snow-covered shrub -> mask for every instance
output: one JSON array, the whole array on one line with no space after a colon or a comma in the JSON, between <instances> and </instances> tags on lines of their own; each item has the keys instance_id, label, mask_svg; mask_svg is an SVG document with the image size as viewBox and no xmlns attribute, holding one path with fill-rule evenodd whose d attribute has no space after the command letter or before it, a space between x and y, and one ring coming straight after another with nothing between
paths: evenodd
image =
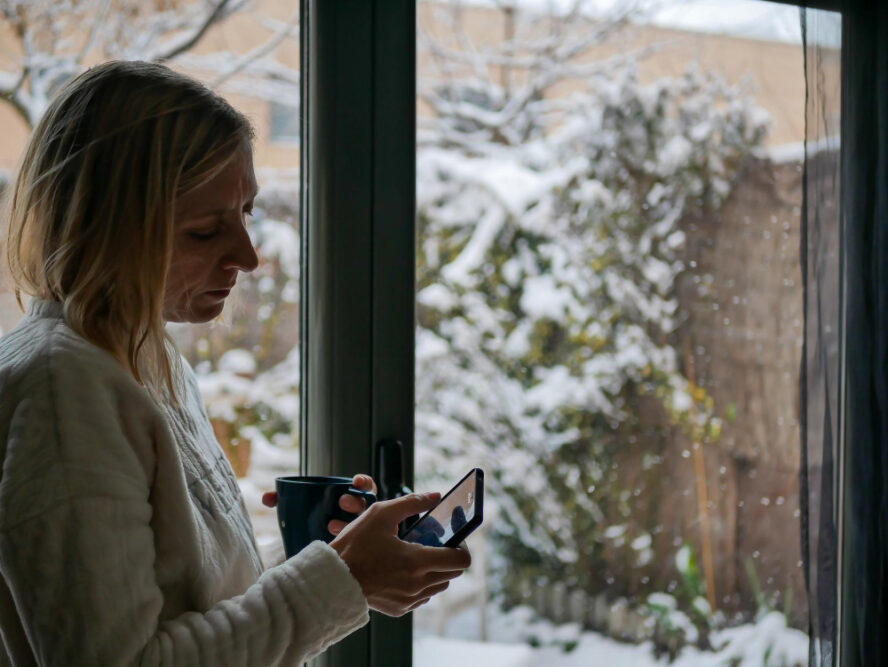
<instances>
[{"instance_id":1,"label":"snow-covered shrub","mask_svg":"<svg viewBox=\"0 0 888 667\"><path fill-rule=\"evenodd\" d=\"M620 581L622 572L647 564L650 550L632 548L641 536L657 531L633 518L633 499L645 493L644 482L628 484L617 467L620 451L641 443L640 403L658 398L674 423L692 419L703 437L718 436L714 407L682 376L673 341L677 310L674 288L685 238L678 222L691 211L704 214L724 203L741 162L766 134L767 118L742 92L696 70L648 84L640 83L632 66L589 79L587 92L559 102L557 116L540 100L515 113L507 96L452 94L454 112L475 119L472 124L442 116L423 135L418 154L417 471L428 478L457 478L469 462L486 467L490 501L501 509L495 533L505 559L503 587L516 592L524 579L560 580L595 593ZM621 571L605 568L604 552L620 553ZM609 535L613 523L625 526L620 535ZM484 101L473 116L470 107L475 98ZM656 468L656 455L645 465Z\"/></svg>"}]
</instances>

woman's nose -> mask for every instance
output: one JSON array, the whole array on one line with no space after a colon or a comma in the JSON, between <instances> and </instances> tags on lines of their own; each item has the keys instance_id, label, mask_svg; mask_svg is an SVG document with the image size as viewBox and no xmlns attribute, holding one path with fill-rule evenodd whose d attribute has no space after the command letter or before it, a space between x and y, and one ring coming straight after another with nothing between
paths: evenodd
<instances>
[{"instance_id":1,"label":"woman's nose","mask_svg":"<svg viewBox=\"0 0 888 667\"><path fill-rule=\"evenodd\" d=\"M234 269L245 272L251 272L257 268L259 261L256 251L253 245L246 228L241 225L238 229L228 253L224 258L222 264L222 268L227 269Z\"/></svg>"}]
</instances>

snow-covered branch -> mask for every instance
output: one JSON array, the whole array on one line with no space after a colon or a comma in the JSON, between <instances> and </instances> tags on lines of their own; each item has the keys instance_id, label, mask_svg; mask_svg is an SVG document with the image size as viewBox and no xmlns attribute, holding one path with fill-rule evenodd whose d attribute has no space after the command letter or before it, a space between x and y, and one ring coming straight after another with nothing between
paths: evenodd
<instances>
[{"instance_id":1,"label":"snow-covered branch","mask_svg":"<svg viewBox=\"0 0 888 667\"><path fill-rule=\"evenodd\" d=\"M445 8L432 4L431 13L448 30L424 30L420 32L419 48L429 64L420 81L419 95L442 121L441 125L459 125L462 132L471 127L493 141L509 144L521 143L530 138L535 130L528 122L531 106L538 106L555 86L565 81L585 83L599 74L608 72L643 55L642 51L605 58L591 59L589 54L645 11L646 3L640 1L621 3L606 14L591 15L588 3L577 0L562 12L539 14L506 1L497 3L498 11L478 8L470 10L458 2ZM493 44L479 44L470 37L468 26L469 21L488 21L491 27L502 22L506 37ZM656 47L643 47L647 54Z\"/></svg>"},{"instance_id":2,"label":"snow-covered branch","mask_svg":"<svg viewBox=\"0 0 888 667\"><path fill-rule=\"evenodd\" d=\"M192 55L193 49L213 28L246 8L251 0L186 0L164 3L159 7L136 0L83 0L75 2L0 0L0 22L15 38L0 60L0 94L31 127L39 120L54 92L66 81L83 71L89 62L114 59L185 63ZM275 49L296 31L298 13L285 23L261 16L255 17L261 30L269 30L272 34L245 54L202 54L201 59L211 85L217 86L237 79L238 75L248 73L266 98L275 93L287 98L298 97L298 72L274 60ZM243 92L251 94L250 87L240 86Z\"/></svg>"}]
</instances>

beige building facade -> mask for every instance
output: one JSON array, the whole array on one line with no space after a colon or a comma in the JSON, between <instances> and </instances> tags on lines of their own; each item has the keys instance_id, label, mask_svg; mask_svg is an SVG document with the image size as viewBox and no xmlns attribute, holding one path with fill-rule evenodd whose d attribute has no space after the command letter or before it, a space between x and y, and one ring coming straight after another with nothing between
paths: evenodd
<instances>
[{"instance_id":1,"label":"beige building facade","mask_svg":"<svg viewBox=\"0 0 888 667\"><path fill-rule=\"evenodd\" d=\"M722 73L730 84L744 82L759 104L771 114L774 123L765 143L775 146L802 141L804 136L804 84L802 51L799 45L634 25L628 25L604 43L579 56L577 62L584 62L630 52L648 52L640 59L639 74L642 81L677 75L695 62L701 70ZM260 167L297 168L299 163L298 124L299 108L291 104L284 104L250 93L249 79L242 77L219 88L233 104L251 118L257 129L256 162ZM248 14L237 15L212 28L192 53L198 57L219 52L229 53L232 62L273 38L278 30L294 18L288 14L293 3L282 0L263 0ZM465 33L478 48L504 42L509 31L505 13L495 9L469 8L462 11L460 21ZM3 129L0 145L0 170L11 171L17 162L30 131L28 124L9 104L0 104L0 125ZM442 18L442 4L420 3L418 7L418 29L447 41L449 26ZM281 40L274 49L275 59L296 71L299 65L298 25L289 37ZM174 65L206 81L211 80L215 73L192 65ZM568 95L575 86L568 80L553 86L551 96ZM9 46L16 43L8 24L0 23L0 40ZM0 70L14 68L15 52L0 53ZM431 64L430 57L420 50L418 69L420 78ZM101 61L101 54L90 54L87 62ZM420 102L417 112L428 115L429 109ZM574 31L591 30L591 25L573 27Z\"/></svg>"}]
</instances>

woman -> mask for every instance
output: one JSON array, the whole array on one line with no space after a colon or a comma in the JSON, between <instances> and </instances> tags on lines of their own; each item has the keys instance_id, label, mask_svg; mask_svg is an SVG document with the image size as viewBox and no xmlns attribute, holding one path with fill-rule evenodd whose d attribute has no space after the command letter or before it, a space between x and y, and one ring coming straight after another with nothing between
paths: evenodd
<instances>
[{"instance_id":1,"label":"woman","mask_svg":"<svg viewBox=\"0 0 888 667\"><path fill-rule=\"evenodd\" d=\"M299 664L368 621L368 607L397 617L425 602L470 564L467 551L410 545L397 539L397 522L436 504L437 493L376 503L348 526L332 524L333 543L314 542L298 555L263 572L248 516L232 472L215 440L193 374L164 332L164 322L207 322L219 314L239 272L253 271L258 262L244 224L257 190L251 155L252 129L245 118L207 88L158 64L114 61L87 71L63 88L33 132L17 176L8 193L8 261L17 289L33 296L26 317L0 341L0 623L6 658L14 665L40 664L89 665L154 664L261 665ZM355 482L372 488L369 477Z\"/></svg>"}]
</instances>

